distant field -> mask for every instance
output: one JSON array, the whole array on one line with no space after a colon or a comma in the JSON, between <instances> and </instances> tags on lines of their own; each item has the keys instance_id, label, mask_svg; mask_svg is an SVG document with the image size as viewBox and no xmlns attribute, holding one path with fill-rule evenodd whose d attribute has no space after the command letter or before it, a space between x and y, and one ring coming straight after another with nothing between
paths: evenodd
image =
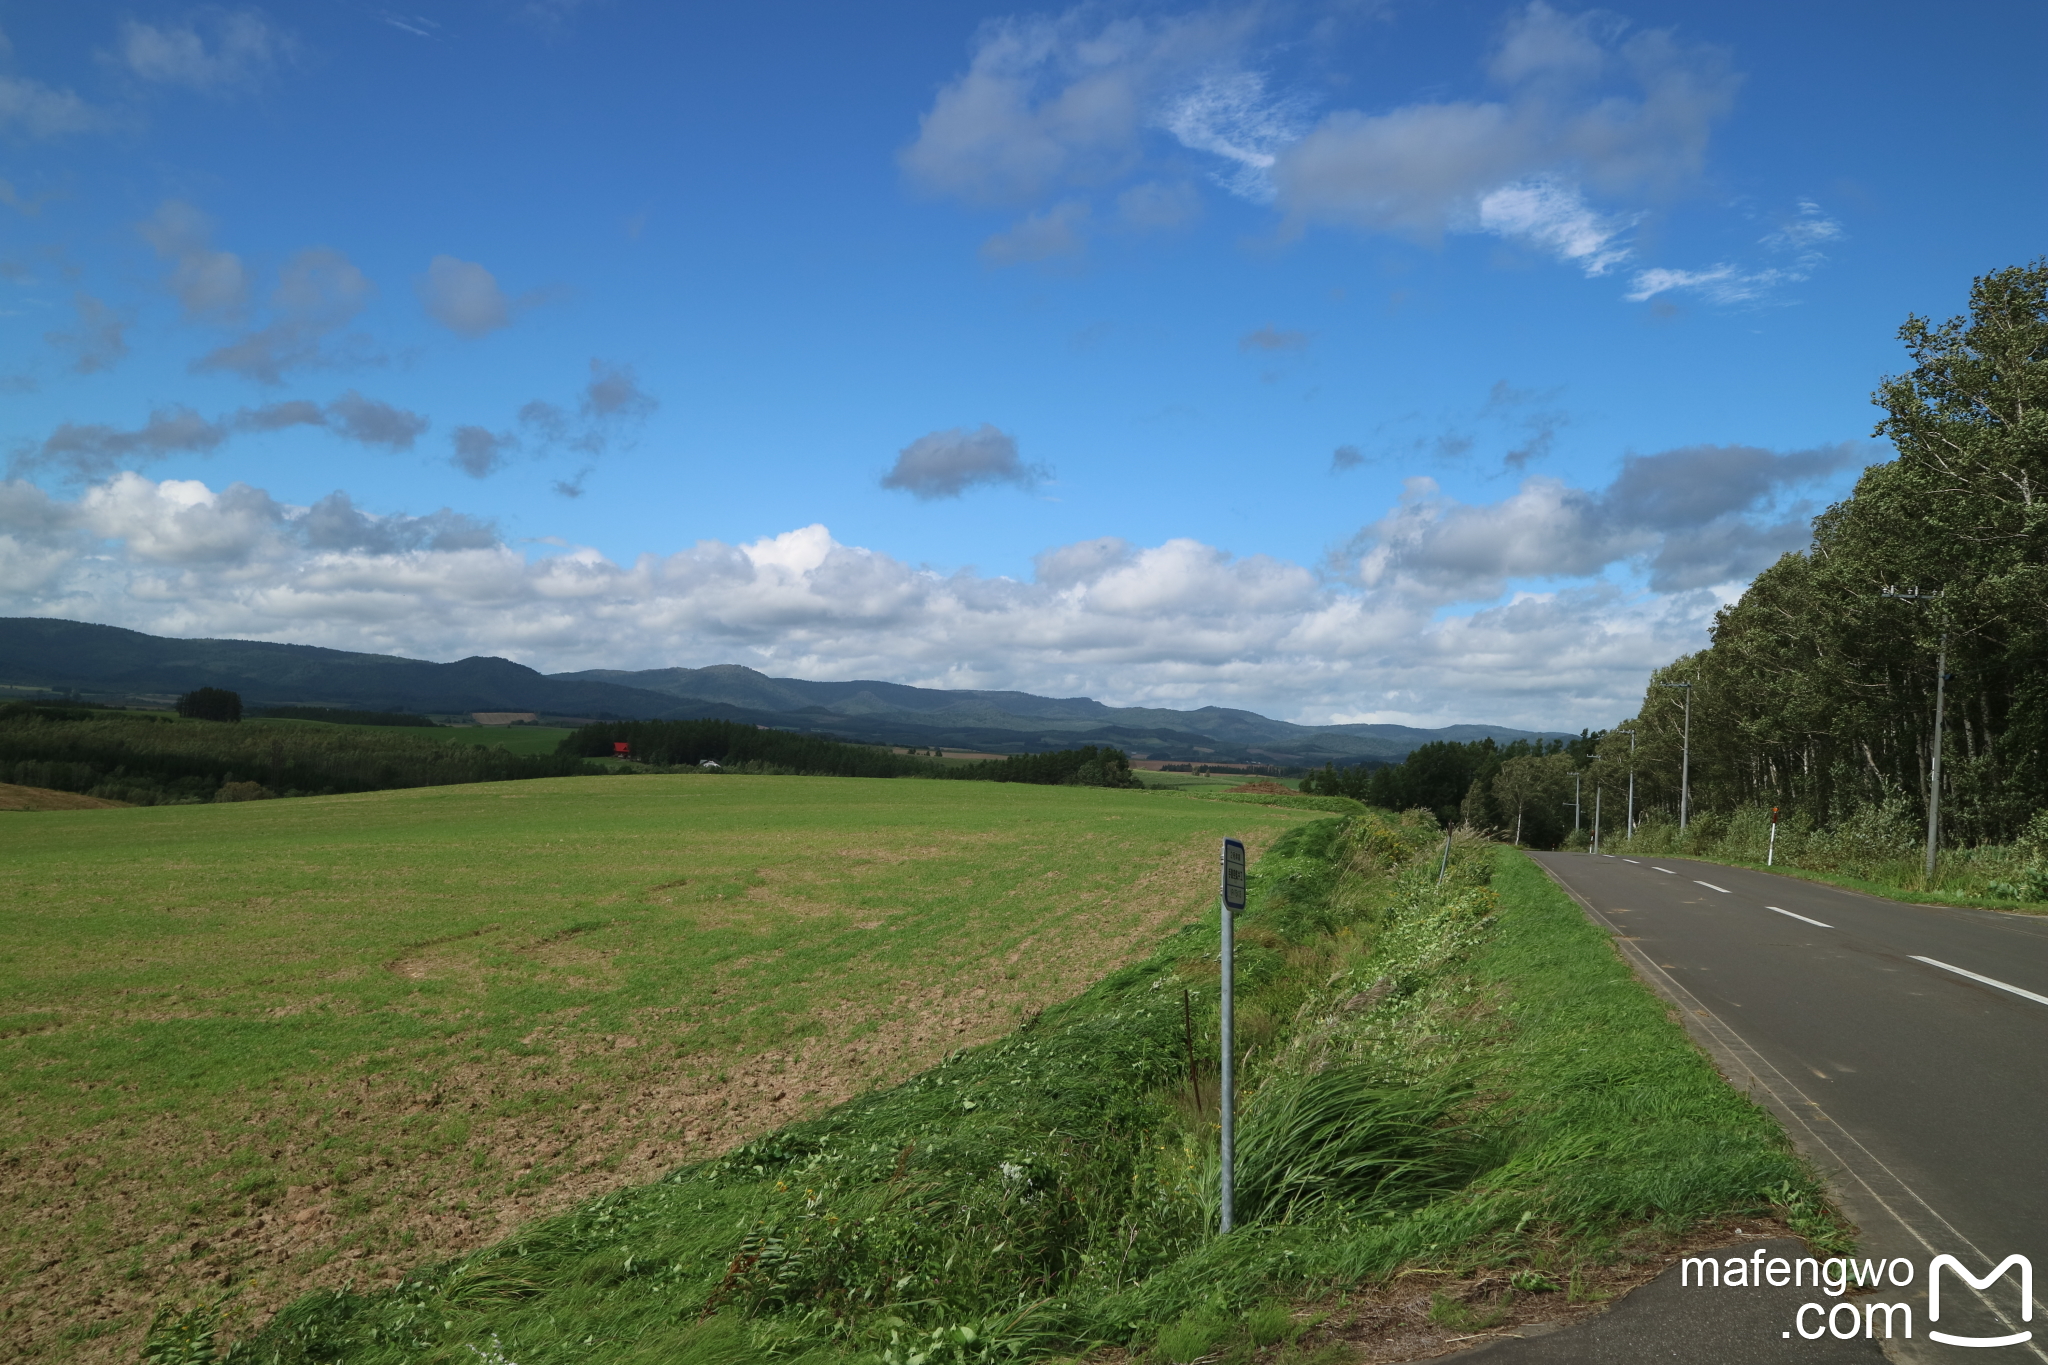
<instances>
[{"instance_id":1,"label":"distant field","mask_svg":"<svg viewBox=\"0 0 2048 1365\"><path fill-rule=\"evenodd\" d=\"M259 719L246 722L252 724L348 730L432 740L499 747L516 754L552 754L562 738L571 733L569 728L534 726L509 726L499 727L465 726L406 727L398 726L340 726L325 722L282 719Z\"/></svg>"},{"instance_id":2,"label":"distant field","mask_svg":"<svg viewBox=\"0 0 2048 1365\"><path fill-rule=\"evenodd\" d=\"M0 887L0 1044L7 1106L0 1113L0 1334L23 1360L130 1360L152 1308L238 1289L253 1312L309 1287L386 1282L406 1267L486 1243L520 1221L660 1171L929 1065L953 1047L990 1038L1147 948L1160 929L1210 911L1216 837L1236 833L1257 848L1311 812L1194 801L1145 792L903 780L652 776L554 779L241 804L23 813L6 817L10 877Z\"/></svg>"},{"instance_id":3,"label":"distant field","mask_svg":"<svg viewBox=\"0 0 2048 1365\"><path fill-rule=\"evenodd\" d=\"M75 793L4 783L0 783L0 811L27 812L119 808L125 803L105 800Z\"/></svg>"},{"instance_id":4,"label":"distant field","mask_svg":"<svg viewBox=\"0 0 2048 1365\"><path fill-rule=\"evenodd\" d=\"M1134 769L1134 773L1146 787L1173 790L1226 790L1249 783L1264 781L1275 781L1291 789L1299 787L1297 779L1277 779L1237 774L1204 775Z\"/></svg>"}]
</instances>

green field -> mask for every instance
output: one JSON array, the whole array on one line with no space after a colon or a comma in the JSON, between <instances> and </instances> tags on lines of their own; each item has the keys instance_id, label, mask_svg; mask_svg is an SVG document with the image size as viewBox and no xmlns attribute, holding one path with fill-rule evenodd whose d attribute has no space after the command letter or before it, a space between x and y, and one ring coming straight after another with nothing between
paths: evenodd
<instances>
[{"instance_id":1,"label":"green field","mask_svg":"<svg viewBox=\"0 0 2048 1365\"><path fill-rule=\"evenodd\" d=\"M1314 813L1178 799L1164 793L902 780L640 776L424 788L302 800L10 815L0 974L0 1044L6 1051L3 1332L18 1359L130 1359L153 1307L237 1290L236 1305L257 1316L307 1287L389 1283L406 1267L485 1244L521 1224L915 1073L961 1045L988 1040L1154 946L1162 930L1208 912L1216 837L1236 833L1257 848Z\"/></svg>"},{"instance_id":2,"label":"green field","mask_svg":"<svg viewBox=\"0 0 2048 1365\"><path fill-rule=\"evenodd\" d=\"M573 732L569 728L541 726L437 726L433 727L369 726L342 726L320 721L258 718L244 723L256 725L340 729L430 740L498 747L515 754L553 754L563 738Z\"/></svg>"},{"instance_id":3,"label":"green field","mask_svg":"<svg viewBox=\"0 0 2048 1365\"><path fill-rule=\"evenodd\" d=\"M947 1365L1033 1359L1305 1365L1428 1357L1486 1334L1561 1322L1667 1268L1673 1250L1745 1227L1798 1233L1831 1254L1849 1250L1848 1234L1770 1116L1728 1085L1573 902L1523 856L1470 836L1445 847L1430 816L1357 810L1292 828L1254 866L1238 939L1238 1228L1217 1236L1216 926L1207 914L1155 939L1155 950L984 1046L954 1049L930 1070L651 1181L621 1186L455 1259L423 1258L404 1279L303 1296L249 1335L202 1305L151 1334L158 1358L186 1365L473 1365L477 1359L533 1365L731 1365L772 1358L798 1365ZM225 1325L238 1344L226 1358L202 1348Z\"/></svg>"}]
</instances>

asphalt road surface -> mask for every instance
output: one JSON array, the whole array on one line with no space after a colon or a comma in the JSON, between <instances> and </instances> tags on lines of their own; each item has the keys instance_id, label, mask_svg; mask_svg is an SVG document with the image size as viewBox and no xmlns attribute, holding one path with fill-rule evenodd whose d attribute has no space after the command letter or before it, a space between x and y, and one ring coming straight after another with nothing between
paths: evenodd
<instances>
[{"instance_id":1,"label":"asphalt road surface","mask_svg":"<svg viewBox=\"0 0 2048 1365\"><path fill-rule=\"evenodd\" d=\"M1779 875L1688 860L1560 853L1533 855L1616 939L1641 976L1672 1003L1730 1080L1776 1112L1803 1151L1829 1176L1847 1213L1860 1225L1864 1256L1907 1257L1918 1270L1911 1290L1886 1289L1885 1297L1915 1300L1915 1341L1887 1344L1888 1354L1915 1360L2048 1359L2048 1320L2037 1308L2025 1317L2016 1273L1976 1290L1944 1271L1940 1322L1926 1322L1928 1264L1946 1253L1979 1277L2015 1252L2048 1274L2048 917L1898 903ZM1936 1344L1924 1336L1929 1329L1982 1338L2032 1332L2030 1341L1989 1349Z\"/></svg>"}]
</instances>

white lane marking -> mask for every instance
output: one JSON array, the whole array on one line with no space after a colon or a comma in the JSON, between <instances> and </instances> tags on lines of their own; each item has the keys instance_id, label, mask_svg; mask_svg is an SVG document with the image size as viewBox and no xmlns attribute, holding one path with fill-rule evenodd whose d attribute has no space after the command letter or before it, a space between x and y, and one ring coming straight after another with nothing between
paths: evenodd
<instances>
[{"instance_id":1,"label":"white lane marking","mask_svg":"<svg viewBox=\"0 0 2048 1365\"><path fill-rule=\"evenodd\" d=\"M1817 927L1832 928L1832 926L1775 906L1766 906L1765 908Z\"/></svg>"},{"instance_id":2,"label":"white lane marking","mask_svg":"<svg viewBox=\"0 0 2048 1365\"><path fill-rule=\"evenodd\" d=\"M2028 999L2048 1006L2048 996L2044 996L1977 973L1923 956L1914 956L1913 959Z\"/></svg>"},{"instance_id":3,"label":"white lane marking","mask_svg":"<svg viewBox=\"0 0 2048 1365\"><path fill-rule=\"evenodd\" d=\"M1725 894L1731 894L1726 888L1722 888L1714 884L1695 879L1695 883L1703 886L1720 893Z\"/></svg>"},{"instance_id":4,"label":"white lane marking","mask_svg":"<svg viewBox=\"0 0 2048 1365\"><path fill-rule=\"evenodd\" d=\"M1638 860L1623 858L1620 860L1629 862L1635 865L1641 865Z\"/></svg>"},{"instance_id":5,"label":"white lane marking","mask_svg":"<svg viewBox=\"0 0 2048 1365\"><path fill-rule=\"evenodd\" d=\"M1653 869L1668 875L1677 875L1672 870L1659 867L1653 867Z\"/></svg>"}]
</instances>

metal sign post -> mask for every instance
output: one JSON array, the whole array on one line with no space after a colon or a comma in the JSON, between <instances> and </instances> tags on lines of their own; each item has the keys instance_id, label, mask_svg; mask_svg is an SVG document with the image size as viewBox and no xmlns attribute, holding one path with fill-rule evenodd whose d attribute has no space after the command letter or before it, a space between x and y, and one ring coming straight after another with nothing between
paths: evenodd
<instances>
[{"instance_id":1,"label":"metal sign post","mask_svg":"<svg viewBox=\"0 0 2048 1365\"><path fill-rule=\"evenodd\" d=\"M1221 942L1220 1085L1220 1232L1228 1233L1233 1227L1234 1175L1234 929L1233 914L1246 906L1246 859L1244 845L1236 839L1222 841L1220 909Z\"/></svg>"}]
</instances>

